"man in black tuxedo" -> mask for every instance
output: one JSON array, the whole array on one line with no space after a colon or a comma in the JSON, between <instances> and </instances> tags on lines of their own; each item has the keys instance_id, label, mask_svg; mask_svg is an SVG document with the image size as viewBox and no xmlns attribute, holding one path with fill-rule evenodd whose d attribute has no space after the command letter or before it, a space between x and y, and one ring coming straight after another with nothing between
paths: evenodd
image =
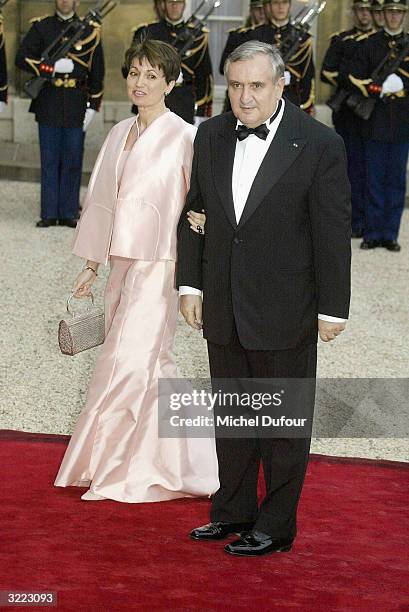
<instances>
[{"instance_id":1,"label":"man in black tuxedo","mask_svg":"<svg viewBox=\"0 0 409 612\"><path fill-rule=\"evenodd\" d=\"M214 117L200 126L196 137L190 189L178 229L178 265L177 282L181 297L181 311L189 325L196 329L202 328L202 289L203 293L203 331L207 342L212 379L249 378L315 378L317 332L323 341L331 341L344 329L349 310L350 288L350 188L347 176L345 149L341 138L288 101L283 101L284 65L274 46L251 40L237 48L227 59L225 70L233 112ZM290 549L296 534L296 512L307 465L310 440L305 438L221 438L216 437L220 486L212 501L211 524L192 530L191 537L198 540L221 539L239 531L242 537L224 547L227 553L251 556ZM186 216L193 209L206 211L205 236L190 231ZM262 462L266 485L266 496L257 508L257 485L260 462Z\"/></svg>"}]
</instances>

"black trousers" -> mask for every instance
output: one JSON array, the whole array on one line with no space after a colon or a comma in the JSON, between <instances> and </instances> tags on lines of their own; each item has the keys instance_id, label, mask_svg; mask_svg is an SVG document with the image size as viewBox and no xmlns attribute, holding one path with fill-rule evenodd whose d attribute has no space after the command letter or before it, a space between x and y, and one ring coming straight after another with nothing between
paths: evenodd
<instances>
[{"instance_id":1,"label":"black trousers","mask_svg":"<svg viewBox=\"0 0 409 612\"><path fill-rule=\"evenodd\" d=\"M255 437L238 439L218 437L216 429L216 447L219 465L220 487L213 499L211 514L211 521L236 522L254 522L256 529L277 538L296 537L296 513L307 467L310 445L310 438L273 438ZM304 345L294 349L275 351L262 351L245 349L240 342L235 329L230 343L224 346L208 342L209 363L212 378L316 378L317 344ZM258 508L257 490L259 471L262 462L266 488L266 495Z\"/></svg>"}]
</instances>

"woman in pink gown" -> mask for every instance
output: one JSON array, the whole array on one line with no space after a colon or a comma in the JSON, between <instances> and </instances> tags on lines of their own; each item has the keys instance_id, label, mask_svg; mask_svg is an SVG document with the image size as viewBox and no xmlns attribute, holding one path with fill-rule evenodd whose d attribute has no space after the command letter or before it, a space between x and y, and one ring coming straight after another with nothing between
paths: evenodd
<instances>
[{"instance_id":1,"label":"woman in pink gown","mask_svg":"<svg viewBox=\"0 0 409 612\"><path fill-rule=\"evenodd\" d=\"M174 285L176 258L176 228L189 186L195 129L165 107L165 97L171 90L180 72L179 58L173 47L158 41L146 41L127 52L128 77L127 81L128 95L139 110L139 117L124 120L112 128L100 152L91 177L82 215L74 238L73 253L86 259L86 266L73 284L76 297L88 296L99 265L110 263L110 273L105 291L105 314L106 336L89 387L86 404L80 416L56 478L55 485L89 487L82 500L112 499L129 503L162 501L182 497L211 495L218 489L217 466L214 441L207 438L158 438L158 379L179 377L172 349L177 320L178 295ZM192 229L201 229L205 218L191 216Z\"/></svg>"}]
</instances>

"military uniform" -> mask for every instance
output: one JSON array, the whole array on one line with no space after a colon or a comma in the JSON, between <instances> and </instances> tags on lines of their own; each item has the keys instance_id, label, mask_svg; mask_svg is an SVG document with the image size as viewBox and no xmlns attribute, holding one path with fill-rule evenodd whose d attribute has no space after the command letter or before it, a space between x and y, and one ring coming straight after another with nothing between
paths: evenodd
<instances>
[{"instance_id":1,"label":"military uniform","mask_svg":"<svg viewBox=\"0 0 409 612\"><path fill-rule=\"evenodd\" d=\"M402 212L405 204L406 176L409 146L409 55L395 72L401 80L403 87L395 93L386 93L381 97L380 87L373 83L371 75L390 51L394 49L399 53L399 46L408 41L407 34L390 35L385 30L380 30L368 39L356 55L349 78L351 90L366 98L371 97L376 99L375 108L370 118L362 123L362 131L365 142L365 153L368 189L366 223L362 248L372 248L381 244L392 250L399 250L398 245L391 244L397 240ZM402 1L384 4L401 7L406 5Z\"/></svg>"},{"instance_id":2,"label":"military uniform","mask_svg":"<svg viewBox=\"0 0 409 612\"><path fill-rule=\"evenodd\" d=\"M314 79L315 73L313 58L312 36L306 33L302 39L299 49L286 63L286 69L291 75L290 84L285 87L284 94L286 98L307 112L312 112L315 96L315 83ZM274 45L284 52L283 43L295 34L295 29L291 22L279 28L270 22L257 26L252 26L248 28L242 28L230 34L222 56L220 66L221 70L228 55L241 44L250 40L256 40Z\"/></svg>"},{"instance_id":3,"label":"military uniform","mask_svg":"<svg viewBox=\"0 0 409 612\"><path fill-rule=\"evenodd\" d=\"M55 73L44 86L36 99L31 101L30 109L39 125L39 131L41 158L41 219L46 220L72 220L78 217L80 183L81 179L84 137L83 125L86 109L99 110L102 101L104 70L104 61L99 25L87 27L82 38L67 55L73 62L75 68L69 74ZM22 42L16 56L16 64L19 68L36 76L51 76L41 68L41 58L44 51L61 33L68 24L80 18L76 15L68 19L64 19L57 14L32 20L32 25Z\"/></svg>"},{"instance_id":4,"label":"military uniform","mask_svg":"<svg viewBox=\"0 0 409 612\"><path fill-rule=\"evenodd\" d=\"M7 75L7 67L6 58L5 43L3 27L3 18L0 12L0 102L7 102L7 92L8 88Z\"/></svg>"},{"instance_id":5,"label":"military uniform","mask_svg":"<svg viewBox=\"0 0 409 612\"><path fill-rule=\"evenodd\" d=\"M183 83L177 83L166 99L166 104L168 108L189 123L194 123L194 116L201 117L210 117L212 112L213 88L212 66L208 49L208 30L203 27L191 47L181 58L181 68L183 76ZM132 44L136 44L146 38L164 41L174 46L174 41L187 25L183 22L174 25L165 18L151 23L140 25L135 29ZM178 50L182 49L184 42L180 42L174 47ZM137 112L136 106L132 111Z\"/></svg>"},{"instance_id":6,"label":"military uniform","mask_svg":"<svg viewBox=\"0 0 409 612\"><path fill-rule=\"evenodd\" d=\"M366 180L364 141L362 135L362 121L352 112L344 101L339 110L332 114L333 123L337 133L344 139L348 160L348 173L351 186L352 218L352 234L357 237L362 235L365 223L365 204L367 188ZM322 66L321 75L322 81L335 87L335 96L343 90L349 90L348 75L359 47L377 30L372 30L365 32L357 27L339 33L333 34L330 40L330 45L325 55Z\"/></svg>"}]
</instances>

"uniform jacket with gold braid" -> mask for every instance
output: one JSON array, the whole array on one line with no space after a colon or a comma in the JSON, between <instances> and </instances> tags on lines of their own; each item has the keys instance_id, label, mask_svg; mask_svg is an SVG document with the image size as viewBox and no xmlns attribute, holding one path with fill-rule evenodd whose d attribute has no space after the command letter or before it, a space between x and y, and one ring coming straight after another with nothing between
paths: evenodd
<instances>
[{"instance_id":1,"label":"uniform jacket with gold braid","mask_svg":"<svg viewBox=\"0 0 409 612\"><path fill-rule=\"evenodd\" d=\"M200 34L195 40L190 49L181 59L181 64L183 76L183 84L177 84L167 98L166 103L169 108L188 122L193 123L193 116L210 117L212 112L213 88L212 66L208 49L208 31L204 27ZM135 31L132 44L139 42L145 38L160 40L172 44L180 31L186 27L184 22L173 24L162 18L161 20L139 26ZM181 48L184 43L180 43L175 49Z\"/></svg>"},{"instance_id":2,"label":"uniform jacket with gold braid","mask_svg":"<svg viewBox=\"0 0 409 612\"><path fill-rule=\"evenodd\" d=\"M3 27L3 18L0 13L0 101L5 102L7 101L7 67L6 60L5 43Z\"/></svg>"},{"instance_id":3,"label":"uniform jacket with gold braid","mask_svg":"<svg viewBox=\"0 0 409 612\"><path fill-rule=\"evenodd\" d=\"M403 60L399 68L395 72L402 80L404 89L394 94L387 94L381 99L379 93L372 93L370 86L372 82L371 75L388 53L406 40L408 35L404 33L394 36L389 35L383 29L372 36L360 47L353 64L349 78L351 90L364 96L377 98L376 106L369 120L362 121L363 131L363 136L368 139L374 139L382 142L397 143L409 142L409 55ZM401 52L397 49L397 55Z\"/></svg>"},{"instance_id":4,"label":"uniform jacket with gold braid","mask_svg":"<svg viewBox=\"0 0 409 612\"><path fill-rule=\"evenodd\" d=\"M285 97L304 110L309 111L313 106L315 98L315 71L313 59L312 37L306 33L298 50L286 63L286 69L291 73L291 81L289 85L285 87ZM283 40L286 39L294 28L290 23L282 27L278 27L273 24L269 23L238 30L236 35L232 35L228 48L223 53L220 68L230 52L239 45L250 40L256 40L277 46L279 50Z\"/></svg>"},{"instance_id":5,"label":"uniform jacket with gold braid","mask_svg":"<svg viewBox=\"0 0 409 612\"><path fill-rule=\"evenodd\" d=\"M100 27L96 25L88 27L83 37L67 55L74 63L74 70L70 74L56 73L52 79L45 85L36 99L32 101L29 111L35 113L36 120L40 123L54 127L81 127L87 106L98 111L102 100L104 72L104 59L101 41ZM79 18L76 14L70 20L63 20L56 14L35 20L22 42L16 56L16 65L21 69L37 76L46 76L41 74L39 66L42 54L47 47L51 44L71 21Z\"/></svg>"},{"instance_id":6,"label":"uniform jacket with gold braid","mask_svg":"<svg viewBox=\"0 0 409 612\"><path fill-rule=\"evenodd\" d=\"M321 73L321 81L333 86L336 90L343 89L349 89L349 80L348 76L353 68L354 60L360 45L364 43L368 38L376 33L376 30L363 31L356 27L351 29L333 34L330 40L330 45L326 52L323 61ZM333 122L335 127L347 130L355 133L360 131L361 127L361 121L344 103L341 107L339 112L333 114Z\"/></svg>"}]
</instances>

